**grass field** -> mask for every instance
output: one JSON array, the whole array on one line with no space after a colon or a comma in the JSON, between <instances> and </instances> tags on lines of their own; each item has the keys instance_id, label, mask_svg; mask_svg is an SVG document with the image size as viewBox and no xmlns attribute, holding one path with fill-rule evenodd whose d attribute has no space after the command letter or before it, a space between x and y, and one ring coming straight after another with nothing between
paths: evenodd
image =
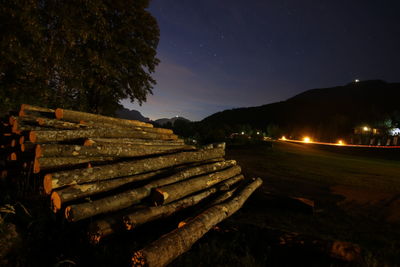
<instances>
[{"instance_id":1,"label":"grass field","mask_svg":"<svg viewBox=\"0 0 400 267\"><path fill-rule=\"evenodd\" d=\"M258 144L228 147L227 158L236 159L242 168L246 177L261 177L264 181L263 187L254 194L240 211L221 225L222 231L209 234L188 253L174 263L178 266L182 266L198 257L198 263L203 266L207 265L290 266L340 266L344 265L375 266L391 266L400 264L400 163L391 151L389 157L384 153L377 154L368 150L361 151L352 151L343 147L331 148L327 151L324 147L308 144L300 144L276 142L271 146ZM308 246L280 246L275 235L280 231L301 234L315 239L348 241L359 245L362 249L361 258L357 262L349 263L334 260ZM314 213L292 201L289 197L301 197L315 201Z\"/></svg>"}]
</instances>

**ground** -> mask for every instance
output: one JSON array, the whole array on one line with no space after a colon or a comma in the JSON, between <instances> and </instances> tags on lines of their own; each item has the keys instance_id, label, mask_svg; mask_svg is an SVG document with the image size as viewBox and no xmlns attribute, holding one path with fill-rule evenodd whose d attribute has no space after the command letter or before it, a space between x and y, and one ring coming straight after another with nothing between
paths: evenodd
<instances>
[{"instance_id":1,"label":"ground","mask_svg":"<svg viewBox=\"0 0 400 267\"><path fill-rule=\"evenodd\" d=\"M326 147L309 144L296 144L279 142L227 146L226 159L237 159L246 177L261 177L265 183L251 196L242 209L199 240L192 249L173 262L172 266L347 266L386 266L400 265L400 156L398 151L356 150L344 147ZM20 203L14 205L14 209L2 214L4 221L0 221L1 250L9 252L9 257L0 263L15 266L94 266L127 265L132 252L163 233L168 229L174 229L181 218L177 217L148 224L135 231L114 236L95 248L85 242L85 222L70 225L51 215L47 202L40 199L29 200L26 196L19 199ZM360 247L360 256L348 263L331 251L332 243L340 251L345 246L357 254ZM14 197L9 194L8 202Z\"/></svg>"}]
</instances>

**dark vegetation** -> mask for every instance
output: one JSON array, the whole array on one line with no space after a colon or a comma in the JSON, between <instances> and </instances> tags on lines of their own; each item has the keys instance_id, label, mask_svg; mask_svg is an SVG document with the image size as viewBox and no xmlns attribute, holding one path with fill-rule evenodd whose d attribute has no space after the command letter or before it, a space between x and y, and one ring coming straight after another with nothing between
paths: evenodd
<instances>
[{"instance_id":1,"label":"dark vegetation","mask_svg":"<svg viewBox=\"0 0 400 267\"><path fill-rule=\"evenodd\" d=\"M150 93L155 82L151 75L159 61L156 57L156 50L159 39L159 29L156 19L146 10L150 0L136 0L124 1L120 0L58 1L51 0L33 1L2 1L0 5L0 29L2 36L0 43L0 97L1 101L0 112L16 109L23 103L49 107L59 107L104 114L112 114L120 107L119 100L126 98L141 103L146 100L146 95Z\"/></svg>"},{"instance_id":2,"label":"dark vegetation","mask_svg":"<svg viewBox=\"0 0 400 267\"><path fill-rule=\"evenodd\" d=\"M305 134L316 140L332 142L336 142L338 138L345 138L352 134L355 127L366 124L380 129L384 132L393 127L398 127L400 123L400 110L398 102L400 98L400 83L388 83L376 80L351 83L347 85L330 88L308 90L285 101L261 106L228 110L216 113L199 122L190 123L182 121L174 124L173 130L180 135L193 138L205 142L224 140L232 134L244 132L246 136L255 136L258 131L268 136L276 138L283 135L296 139L301 139Z\"/></svg>"}]
</instances>

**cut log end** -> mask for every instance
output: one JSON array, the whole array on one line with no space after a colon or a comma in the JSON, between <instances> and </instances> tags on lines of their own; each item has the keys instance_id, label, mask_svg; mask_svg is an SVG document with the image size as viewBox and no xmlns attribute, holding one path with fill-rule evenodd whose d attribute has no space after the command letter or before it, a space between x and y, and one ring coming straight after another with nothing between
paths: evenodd
<instances>
[{"instance_id":1,"label":"cut log end","mask_svg":"<svg viewBox=\"0 0 400 267\"><path fill-rule=\"evenodd\" d=\"M40 165L39 160L35 158L34 160L34 164L33 171L35 174L40 172ZM45 178L46 180L46 175Z\"/></svg>"},{"instance_id":2,"label":"cut log end","mask_svg":"<svg viewBox=\"0 0 400 267\"><path fill-rule=\"evenodd\" d=\"M42 150L40 145L36 145L35 150L35 158L39 158L42 157Z\"/></svg>"},{"instance_id":3,"label":"cut log end","mask_svg":"<svg viewBox=\"0 0 400 267\"><path fill-rule=\"evenodd\" d=\"M180 228L184 227L187 223L188 222L182 221L180 223L179 221L178 228Z\"/></svg>"},{"instance_id":4,"label":"cut log end","mask_svg":"<svg viewBox=\"0 0 400 267\"><path fill-rule=\"evenodd\" d=\"M31 143L36 143L37 137L35 132L34 131L30 131L29 134L29 141L33 142Z\"/></svg>"},{"instance_id":5,"label":"cut log end","mask_svg":"<svg viewBox=\"0 0 400 267\"><path fill-rule=\"evenodd\" d=\"M60 196L57 192L53 192L51 195L51 200L52 206L54 213L55 213L61 209L61 200Z\"/></svg>"},{"instance_id":6,"label":"cut log end","mask_svg":"<svg viewBox=\"0 0 400 267\"><path fill-rule=\"evenodd\" d=\"M26 116L26 112L25 114L24 110L20 110L18 114L19 117L23 117Z\"/></svg>"},{"instance_id":7,"label":"cut log end","mask_svg":"<svg viewBox=\"0 0 400 267\"><path fill-rule=\"evenodd\" d=\"M73 211L71 206L69 206L65 208L65 217L69 222L73 222Z\"/></svg>"},{"instance_id":8,"label":"cut log end","mask_svg":"<svg viewBox=\"0 0 400 267\"><path fill-rule=\"evenodd\" d=\"M14 139L12 140L11 141L11 145L10 143L11 147L15 147L16 143L16 140Z\"/></svg>"},{"instance_id":9,"label":"cut log end","mask_svg":"<svg viewBox=\"0 0 400 267\"><path fill-rule=\"evenodd\" d=\"M126 229L129 230L129 231L134 229L135 228L135 224L127 217L125 217L123 218L123 222L124 224Z\"/></svg>"},{"instance_id":10,"label":"cut log end","mask_svg":"<svg viewBox=\"0 0 400 267\"><path fill-rule=\"evenodd\" d=\"M44 177L44 187L45 193L49 195L52 191L52 175L50 174L46 174Z\"/></svg>"},{"instance_id":11,"label":"cut log end","mask_svg":"<svg viewBox=\"0 0 400 267\"><path fill-rule=\"evenodd\" d=\"M25 138L26 137L22 136L19 138L19 144L24 144Z\"/></svg>"},{"instance_id":12,"label":"cut log end","mask_svg":"<svg viewBox=\"0 0 400 267\"><path fill-rule=\"evenodd\" d=\"M168 193L162 191L158 188L153 190L152 191L151 198L156 206L162 205L168 197Z\"/></svg>"},{"instance_id":13,"label":"cut log end","mask_svg":"<svg viewBox=\"0 0 400 267\"><path fill-rule=\"evenodd\" d=\"M39 118L36 120L39 125L44 125L45 123L44 119L43 118Z\"/></svg>"},{"instance_id":14,"label":"cut log end","mask_svg":"<svg viewBox=\"0 0 400 267\"><path fill-rule=\"evenodd\" d=\"M14 152L10 154L10 160L12 161L16 161L17 159L17 154Z\"/></svg>"},{"instance_id":15,"label":"cut log end","mask_svg":"<svg viewBox=\"0 0 400 267\"><path fill-rule=\"evenodd\" d=\"M132 258L132 267L136 267L147 266L145 257L141 251L136 251L138 252L135 252Z\"/></svg>"},{"instance_id":16,"label":"cut log end","mask_svg":"<svg viewBox=\"0 0 400 267\"><path fill-rule=\"evenodd\" d=\"M59 108L58 107L55 111L55 115L57 119L62 119L63 117L63 109Z\"/></svg>"},{"instance_id":17,"label":"cut log end","mask_svg":"<svg viewBox=\"0 0 400 267\"><path fill-rule=\"evenodd\" d=\"M87 139L85 140L83 145L86 146L91 146L95 144L95 141L94 141L90 139Z\"/></svg>"}]
</instances>

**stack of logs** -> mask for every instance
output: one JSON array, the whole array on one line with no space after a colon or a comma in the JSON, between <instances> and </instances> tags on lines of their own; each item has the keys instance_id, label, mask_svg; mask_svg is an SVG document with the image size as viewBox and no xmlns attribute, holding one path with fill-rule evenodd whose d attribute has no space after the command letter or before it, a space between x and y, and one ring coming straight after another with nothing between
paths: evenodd
<instances>
[{"instance_id":1,"label":"stack of logs","mask_svg":"<svg viewBox=\"0 0 400 267\"><path fill-rule=\"evenodd\" d=\"M134 253L132 260L132 265L164 266L186 251L200 238L214 226L238 210L246 200L262 183L261 179L250 179L246 181L241 173L241 169L234 160L224 160L224 144L214 144L198 148L186 144L168 129L154 128L152 124L63 109L51 109L22 104L19 113L2 122L2 130L1 153L5 163L1 176L15 176L22 172L31 175L43 185L40 190L50 197L52 210L56 213L62 213L70 223L93 217L89 225L88 235L91 242L97 243L104 237L120 229L132 230L145 223L169 216L181 210L198 204L200 213L180 223L176 230L163 236L143 249Z\"/></svg>"}]
</instances>

